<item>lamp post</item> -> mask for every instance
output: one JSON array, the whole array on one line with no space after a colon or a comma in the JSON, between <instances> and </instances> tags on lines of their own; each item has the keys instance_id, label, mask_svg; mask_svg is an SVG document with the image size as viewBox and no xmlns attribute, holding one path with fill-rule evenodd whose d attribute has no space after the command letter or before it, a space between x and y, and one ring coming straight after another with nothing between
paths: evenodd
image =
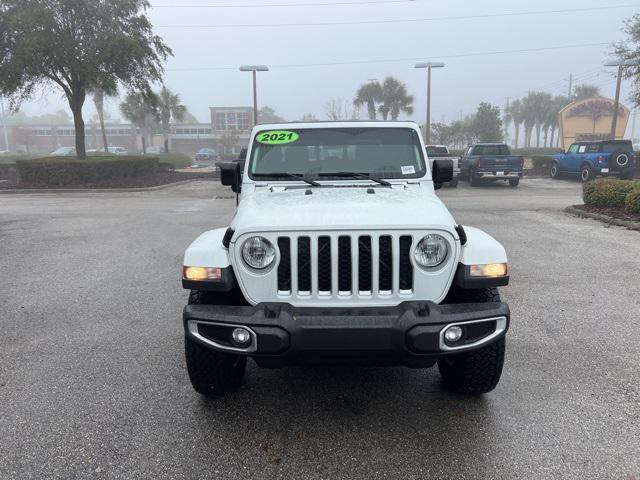
<instances>
[{"instance_id":1,"label":"lamp post","mask_svg":"<svg viewBox=\"0 0 640 480\"><path fill-rule=\"evenodd\" d=\"M617 79L613 113L610 136L615 140L617 125L617 120L618 114L620 93L623 68L627 66L631 66L636 64L636 62L629 60L613 60L605 63L605 67L618 67Z\"/></svg>"},{"instance_id":2,"label":"lamp post","mask_svg":"<svg viewBox=\"0 0 640 480\"><path fill-rule=\"evenodd\" d=\"M253 79L253 109L254 125L258 125L257 93L256 80L256 72L261 71L269 71L268 67L265 65L240 65L240 71L251 71Z\"/></svg>"},{"instance_id":3,"label":"lamp post","mask_svg":"<svg viewBox=\"0 0 640 480\"><path fill-rule=\"evenodd\" d=\"M442 62L417 62L414 68L427 68L427 116L425 130L425 141L428 145L430 142L430 130L431 116L430 111L431 105L431 68L442 68L446 65Z\"/></svg>"}]
</instances>

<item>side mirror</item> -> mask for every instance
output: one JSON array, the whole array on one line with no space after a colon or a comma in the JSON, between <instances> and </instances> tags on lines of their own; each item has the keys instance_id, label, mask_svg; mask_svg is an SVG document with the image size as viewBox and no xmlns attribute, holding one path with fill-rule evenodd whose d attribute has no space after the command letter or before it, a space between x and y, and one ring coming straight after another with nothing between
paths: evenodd
<instances>
[{"instance_id":1,"label":"side mirror","mask_svg":"<svg viewBox=\"0 0 640 480\"><path fill-rule=\"evenodd\" d=\"M248 149L246 148L241 148L240 152L238 155L238 160L246 161L247 153Z\"/></svg>"},{"instance_id":2,"label":"side mirror","mask_svg":"<svg viewBox=\"0 0 640 480\"><path fill-rule=\"evenodd\" d=\"M441 160L434 160L432 168L432 177L434 184L434 188L437 189L441 188L444 183L453 180L453 161L448 159L443 159Z\"/></svg>"},{"instance_id":3,"label":"side mirror","mask_svg":"<svg viewBox=\"0 0 640 480\"><path fill-rule=\"evenodd\" d=\"M232 190L236 193L240 193L242 177L242 170L240 162L226 162L219 164L220 172L221 183L226 186L230 186Z\"/></svg>"}]
</instances>

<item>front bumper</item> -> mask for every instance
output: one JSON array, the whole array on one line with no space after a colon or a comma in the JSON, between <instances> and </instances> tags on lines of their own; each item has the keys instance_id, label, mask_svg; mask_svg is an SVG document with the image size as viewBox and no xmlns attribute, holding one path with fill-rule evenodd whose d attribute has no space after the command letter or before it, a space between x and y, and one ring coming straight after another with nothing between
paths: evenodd
<instances>
[{"instance_id":1,"label":"front bumper","mask_svg":"<svg viewBox=\"0 0 640 480\"><path fill-rule=\"evenodd\" d=\"M275 367L290 365L331 364L398 365L421 367L433 365L439 356L480 348L503 337L508 329L510 313L506 303L490 303L439 305L429 302L406 302L394 307L340 308L297 308L285 303L265 303L254 306L188 305L183 312L185 335L212 349L251 356L260 366ZM251 332L251 343L241 348L231 342L231 332L239 326ZM454 344L445 341L444 331L454 325L461 326L463 338Z\"/></svg>"}]
</instances>

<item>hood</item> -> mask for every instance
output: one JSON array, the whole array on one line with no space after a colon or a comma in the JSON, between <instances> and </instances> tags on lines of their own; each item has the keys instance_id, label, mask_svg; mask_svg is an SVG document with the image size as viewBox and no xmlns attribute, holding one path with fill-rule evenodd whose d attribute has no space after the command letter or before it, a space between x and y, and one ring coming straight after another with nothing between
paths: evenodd
<instances>
[{"instance_id":1,"label":"hood","mask_svg":"<svg viewBox=\"0 0 640 480\"><path fill-rule=\"evenodd\" d=\"M324 187L320 188L292 187L258 187L244 195L231 225L239 235L248 232L271 231L363 230L406 229L441 229L452 231L455 223L453 218L438 197L432 192L418 184L395 185L391 188L379 187Z\"/></svg>"}]
</instances>

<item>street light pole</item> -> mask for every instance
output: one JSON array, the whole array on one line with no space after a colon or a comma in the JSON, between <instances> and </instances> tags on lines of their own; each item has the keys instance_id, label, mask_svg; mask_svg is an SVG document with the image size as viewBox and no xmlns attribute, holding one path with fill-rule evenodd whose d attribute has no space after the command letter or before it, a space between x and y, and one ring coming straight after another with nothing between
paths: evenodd
<instances>
[{"instance_id":1,"label":"street light pole","mask_svg":"<svg viewBox=\"0 0 640 480\"><path fill-rule=\"evenodd\" d=\"M628 66L637 65L637 63L631 60L616 60L605 63L605 67L612 67L617 66L618 68L615 97L614 104L614 109L612 117L611 131L610 134L613 140L615 140L617 125L617 119L618 115L621 84L622 76L623 72L623 68Z\"/></svg>"},{"instance_id":2,"label":"street light pole","mask_svg":"<svg viewBox=\"0 0 640 480\"><path fill-rule=\"evenodd\" d=\"M414 68L427 68L427 112L425 130L425 143L428 144L430 143L431 109L431 72L432 68L441 68L445 66L445 64L441 62L420 62L416 63Z\"/></svg>"},{"instance_id":3,"label":"street light pole","mask_svg":"<svg viewBox=\"0 0 640 480\"><path fill-rule=\"evenodd\" d=\"M240 65L240 71L252 71L253 87L253 113L254 125L258 124L257 84L257 76L256 72L261 71L269 71L268 67L264 65Z\"/></svg>"}]
</instances>

